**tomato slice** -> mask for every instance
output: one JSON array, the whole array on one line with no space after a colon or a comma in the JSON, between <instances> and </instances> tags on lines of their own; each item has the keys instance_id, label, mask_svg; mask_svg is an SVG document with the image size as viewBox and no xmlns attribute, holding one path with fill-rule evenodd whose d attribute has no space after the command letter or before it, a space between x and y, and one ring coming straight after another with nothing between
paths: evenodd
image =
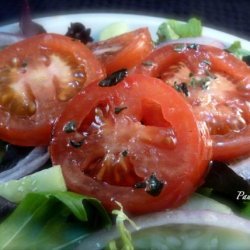
<instances>
[{"instance_id":1,"label":"tomato slice","mask_svg":"<svg viewBox=\"0 0 250 250\"><path fill-rule=\"evenodd\" d=\"M50 138L51 128L54 121L62 111L68 101L80 90L91 82L103 78L105 75L103 68L87 47L78 41L72 39L61 35L51 34L42 34L25 40L10 46L0 52L0 138L10 143L25 146L48 145Z\"/></svg>"},{"instance_id":2,"label":"tomato slice","mask_svg":"<svg viewBox=\"0 0 250 250\"><path fill-rule=\"evenodd\" d=\"M182 93L186 100L191 104L196 115L200 119L205 121L208 125L213 142L213 158L219 160L228 160L250 154L250 67L243 62L227 52L217 48L213 47L191 44L177 44L173 45L168 45L157 49L148 57L144 60L151 63L147 66L143 65L139 65L134 71L138 73L159 77Z\"/></svg>"},{"instance_id":3,"label":"tomato slice","mask_svg":"<svg viewBox=\"0 0 250 250\"><path fill-rule=\"evenodd\" d=\"M152 51L153 47L151 36L147 28L141 28L134 31L123 34L106 40L88 44L89 47L100 61L103 63L106 68L107 73L110 74L114 72L123 68L129 69L138 64Z\"/></svg>"},{"instance_id":4,"label":"tomato slice","mask_svg":"<svg viewBox=\"0 0 250 250\"><path fill-rule=\"evenodd\" d=\"M141 75L135 75L127 77L116 85L111 87L101 87L96 84L92 84L73 98L55 125L55 129L50 148L53 164L60 164L69 190L96 197L101 200L107 209L111 210L116 207L115 201L121 202L125 210L134 214L140 214L177 206L184 202L202 181L211 155L209 135L204 124L197 121L190 107L182 96L159 79L149 77Z\"/></svg>"}]
</instances>

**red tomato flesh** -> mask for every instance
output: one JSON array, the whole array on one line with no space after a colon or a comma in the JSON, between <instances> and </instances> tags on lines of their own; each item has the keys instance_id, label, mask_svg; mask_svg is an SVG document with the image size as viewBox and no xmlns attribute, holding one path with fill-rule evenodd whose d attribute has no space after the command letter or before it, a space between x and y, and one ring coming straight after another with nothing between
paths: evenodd
<instances>
[{"instance_id":1,"label":"red tomato flesh","mask_svg":"<svg viewBox=\"0 0 250 250\"><path fill-rule=\"evenodd\" d=\"M117 36L106 40L92 43L88 44L89 47L96 56L104 65L108 74L112 73L123 68L129 69L140 63L145 57L149 55L153 48L153 44L152 41L151 36L147 28L140 28L140 29Z\"/></svg>"},{"instance_id":2,"label":"red tomato flesh","mask_svg":"<svg viewBox=\"0 0 250 250\"><path fill-rule=\"evenodd\" d=\"M42 34L25 40L10 46L0 52L0 139L16 145L26 146L49 145L51 130L54 121L62 111L68 101L80 90L94 80L102 79L105 75L103 68L87 47L78 41L72 39L61 35L51 34Z\"/></svg>"},{"instance_id":3,"label":"red tomato flesh","mask_svg":"<svg viewBox=\"0 0 250 250\"><path fill-rule=\"evenodd\" d=\"M190 107L181 95L162 81L158 79L140 75L133 75L126 78L115 86L109 87L101 87L94 83L88 86L71 100L56 124L50 148L53 164L60 164L68 187L72 191L95 197L101 201L109 211L117 207L115 201L120 202L126 211L135 214L140 214L175 207L183 203L196 189L202 183L211 154L210 141L206 128L203 123L197 121ZM154 193L149 189L160 183L161 188ZM70 131L66 129L70 124L75 126Z\"/></svg>"},{"instance_id":4,"label":"red tomato flesh","mask_svg":"<svg viewBox=\"0 0 250 250\"><path fill-rule=\"evenodd\" d=\"M150 62L149 66L143 64L138 66L134 71L135 72L157 77L162 79L170 85L174 87L181 92L188 102L192 105L194 112L199 119L205 121L208 126L213 142L213 159L220 160L228 160L250 154L250 67L243 62L227 52L217 48L202 45L182 44L177 44L173 45L168 45L157 49L144 60Z\"/></svg>"}]
</instances>

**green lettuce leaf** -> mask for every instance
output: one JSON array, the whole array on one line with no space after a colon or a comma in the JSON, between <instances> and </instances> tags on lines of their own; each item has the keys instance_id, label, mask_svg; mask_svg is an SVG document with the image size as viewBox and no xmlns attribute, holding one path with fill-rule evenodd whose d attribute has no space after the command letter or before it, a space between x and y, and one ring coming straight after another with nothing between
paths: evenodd
<instances>
[{"instance_id":1,"label":"green lettuce leaf","mask_svg":"<svg viewBox=\"0 0 250 250\"><path fill-rule=\"evenodd\" d=\"M0 225L0 243L1 249L8 249L12 250L19 249L72 249L84 238L92 232L107 225L110 225L110 218L98 200L69 192L57 192L53 193L29 193L13 213L5 220Z\"/></svg>"},{"instance_id":2,"label":"green lettuce leaf","mask_svg":"<svg viewBox=\"0 0 250 250\"><path fill-rule=\"evenodd\" d=\"M240 59L243 59L243 57L248 56L250 56L250 51L242 48L241 43L240 41L236 41L232 43L227 49L227 51L228 51L233 54Z\"/></svg>"},{"instance_id":3,"label":"green lettuce leaf","mask_svg":"<svg viewBox=\"0 0 250 250\"><path fill-rule=\"evenodd\" d=\"M188 37L194 37L201 36L202 34L202 26L201 21L195 18L191 18L186 23L178 21L172 19L165 22L160 25L157 32L158 38L158 42L162 42L167 40L171 40Z\"/></svg>"}]
</instances>

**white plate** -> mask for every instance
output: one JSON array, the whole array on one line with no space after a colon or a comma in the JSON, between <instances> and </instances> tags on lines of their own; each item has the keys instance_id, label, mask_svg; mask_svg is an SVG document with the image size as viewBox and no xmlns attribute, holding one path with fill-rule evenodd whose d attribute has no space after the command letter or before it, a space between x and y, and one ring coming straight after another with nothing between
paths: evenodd
<instances>
[{"instance_id":1,"label":"white plate","mask_svg":"<svg viewBox=\"0 0 250 250\"><path fill-rule=\"evenodd\" d=\"M67 29L71 22L79 22L83 23L86 27L90 27L92 30L92 34L94 38L98 38L98 35L103 28L108 25L115 22L120 21L125 21L128 25L131 30L141 27L148 26L154 39L156 36L156 32L159 26L165 19L156 17L141 15L126 14L102 13L96 13L86 14L79 14L59 15L50 17L46 17L35 19L35 21L44 26L48 32L53 32L61 34L66 34ZM230 44L237 40L241 41L242 47L250 50L250 43L246 40L230 34L210 28L204 27L203 31L203 35L217 39L221 41L226 44ZM0 27L0 31L11 32L16 32L19 28L18 24L11 24Z\"/></svg>"}]
</instances>

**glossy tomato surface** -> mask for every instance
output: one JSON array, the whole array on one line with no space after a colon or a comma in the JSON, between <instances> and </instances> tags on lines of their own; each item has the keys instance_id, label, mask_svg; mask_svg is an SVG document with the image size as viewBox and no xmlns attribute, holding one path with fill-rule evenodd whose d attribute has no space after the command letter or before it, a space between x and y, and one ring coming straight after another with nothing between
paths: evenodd
<instances>
[{"instance_id":1,"label":"glossy tomato surface","mask_svg":"<svg viewBox=\"0 0 250 250\"><path fill-rule=\"evenodd\" d=\"M134 71L135 72L157 77L162 79L181 93L192 106L197 117L207 123L213 142L213 158L219 160L228 160L250 154L250 67L243 62L227 52L214 47L192 44L176 44L161 47L157 49L145 59L149 63L138 66Z\"/></svg>"},{"instance_id":2,"label":"glossy tomato surface","mask_svg":"<svg viewBox=\"0 0 250 250\"><path fill-rule=\"evenodd\" d=\"M96 56L104 65L108 74L112 73L123 68L128 69L140 63L152 51L153 47L151 36L147 28L140 28L140 29L117 36L106 40L92 43L91 42L88 46Z\"/></svg>"},{"instance_id":3,"label":"glossy tomato surface","mask_svg":"<svg viewBox=\"0 0 250 250\"><path fill-rule=\"evenodd\" d=\"M101 87L96 83L90 85L83 91L73 98L56 124L50 148L53 164L61 164L67 185L70 190L95 197L101 201L109 211L116 207L115 201L120 202L126 211L135 214L140 214L177 206L184 202L195 190L203 180L211 154L210 140L204 123L197 122L190 107L182 96L162 81L158 79L140 75L135 75L127 77L116 85L109 87Z\"/></svg>"},{"instance_id":4,"label":"glossy tomato surface","mask_svg":"<svg viewBox=\"0 0 250 250\"><path fill-rule=\"evenodd\" d=\"M62 111L66 103L80 90L91 82L95 80L103 78L105 74L100 64L86 46L77 41L61 35L51 34L43 34L25 40L10 46L0 52L0 139L4 140L10 143L25 146L48 145L50 138L51 128L54 121Z\"/></svg>"}]
</instances>

